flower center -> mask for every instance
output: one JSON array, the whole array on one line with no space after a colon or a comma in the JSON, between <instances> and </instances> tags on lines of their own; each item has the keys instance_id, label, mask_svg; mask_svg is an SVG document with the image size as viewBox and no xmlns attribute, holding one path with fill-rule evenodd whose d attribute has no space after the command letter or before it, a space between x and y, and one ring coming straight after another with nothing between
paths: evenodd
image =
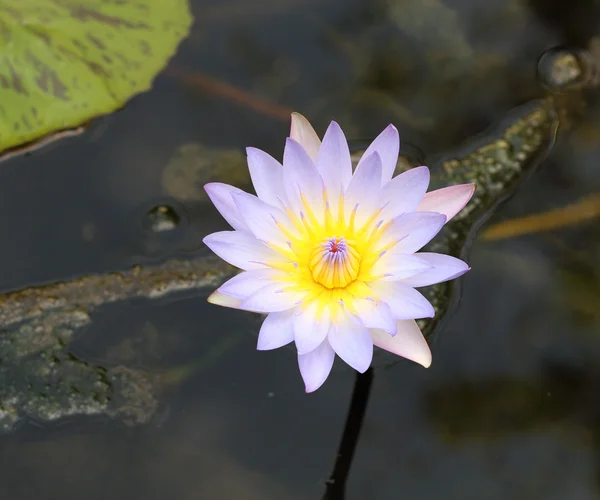
<instances>
[{"instance_id":1,"label":"flower center","mask_svg":"<svg viewBox=\"0 0 600 500\"><path fill-rule=\"evenodd\" d=\"M358 275L361 260L359 255L351 242L349 242L343 237L331 237L317 244L314 248L310 257L309 266L314 281L329 289L338 288L343 288L356 279Z\"/></svg>"}]
</instances>

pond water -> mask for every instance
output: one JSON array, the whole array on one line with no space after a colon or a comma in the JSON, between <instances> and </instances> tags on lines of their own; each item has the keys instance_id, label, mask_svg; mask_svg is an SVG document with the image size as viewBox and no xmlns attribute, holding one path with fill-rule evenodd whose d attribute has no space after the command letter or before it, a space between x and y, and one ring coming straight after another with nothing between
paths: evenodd
<instances>
[{"instance_id":1,"label":"pond water","mask_svg":"<svg viewBox=\"0 0 600 500\"><path fill-rule=\"evenodd\" d=\"M191 33L151 91L132 100L125 109L95 122L86 133L0 165L2 291L6 292L96 274L207 256L201 237L226 225L202 196L199 186L210 178L243 185L245 177L232 166L207 174L203 158L220 165L236 165L245 146L253 145L281 157L290 108L308 116L321 134L332 118L357 142L373 137L390 122L399 127L403 151L413 161L421 161L460 145L525 102L548 95L535 72L538 60L548 49L567 44L592 51L600 45L600 8L596 2L487 1L435 0L199 0L192 2L196 22ZM364 415L349 475L337 478L327 498L496 500L506 499L591 500L600 497L600 369L600 226L594 218L568 227L501 239L476 237L467 258L473 270L461 279L461 301L448 320L431 338L434 364L427 370L406 360L373 370L372 385L361 379L370 400L350 416ZM150 401L126 414L99 411L67 412L65 418L33 410L0 435L0 497L13 499L182 499L298 500L323 498L345 427L356 375L338 365L321 390L306 396L292 349L256 352L257 316L206 304L211 284L199 290L186 289L152 300L146 292L101 302L67 343L72 357L111 375L122 365L160 380ZM487 223L487 228L504 220L559 208L596 194L600 188L600 98L591 86L561 107L561 131L554 151Z\"/></svg>"}]
</instances>

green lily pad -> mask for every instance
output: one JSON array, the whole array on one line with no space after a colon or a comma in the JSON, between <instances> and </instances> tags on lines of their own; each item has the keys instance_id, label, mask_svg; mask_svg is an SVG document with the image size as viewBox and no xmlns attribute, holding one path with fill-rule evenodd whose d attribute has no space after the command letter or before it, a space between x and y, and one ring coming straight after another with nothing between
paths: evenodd
<instances>
[{"instance_id":1,"label":"green lily pad","mask_svg":"<svg viewBox=\"0 0 600 500\"><path fill-rule=\"evenodd\" d=\"M133 96L150 88L154 78L174 53L179 43L188 33L192 20L187 0L6 0L0 6L0 152L25 144L57 131L74 128L97 116L109 113L121 107Z\"/></svg>"}]
</instances>

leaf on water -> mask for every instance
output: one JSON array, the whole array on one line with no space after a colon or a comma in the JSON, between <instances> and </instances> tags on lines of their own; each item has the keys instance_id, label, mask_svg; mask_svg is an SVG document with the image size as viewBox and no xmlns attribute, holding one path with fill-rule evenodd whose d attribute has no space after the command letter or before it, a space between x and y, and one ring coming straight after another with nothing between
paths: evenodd
<instances>
[{"instance_id":1,"label":"leaf on water","mask_svg":"<svg viewBox=\"0 0 600 500\"><path fill-rule=\"evenodd\" d=\"M250 178L245 155L238 149L228 149L210 148L198 143L188 143L180 146L174 153L162 172L162 186L167 194L179 200L186 201L208 201L208 197L204 189L204 185L210 182L222 182L240 187L249 186Z\"/></svg>"},{"instance_id":2,"label":"leaf on water","mask_svg":"<svg viewBox=\"0 0 600 500\"><path fill-rule=\"evenodd\" d=\"M121 107L133 96L150 88L154 78L174 53L181 40L187 36L192 20L188 0L13 0L0 3L0 117L0 152L17 147L57 131L76 127L97 116L109 113Z\"/></svg>"}]
</instances>

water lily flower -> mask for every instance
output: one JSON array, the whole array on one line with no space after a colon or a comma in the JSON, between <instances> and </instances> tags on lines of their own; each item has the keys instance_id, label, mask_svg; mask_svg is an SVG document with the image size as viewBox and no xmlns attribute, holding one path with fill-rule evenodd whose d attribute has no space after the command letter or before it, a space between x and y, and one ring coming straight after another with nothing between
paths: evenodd
<instances>
[{"instance_id":1,"label":"water lily flower","mask_svg":"<svg viewBox=\"0 0 600 500\"><path fill-rule=\"evenodd\" d=\"M228 307L268 314L259 332L257 349L271 350L295 341L299 367L307 393L318 389L329 375L336 354L357 371L364 372L371 365L374 345L427 367L431 364L431 351L414 319L434 317L434 308L416 288L454 279L469 270L467 263L450 256L433 253L416 253L436 235L445 224L464 207L474 193L474 184L455 185L427 193L430 176L427 166L413 168L393 178L399 152L398 130L391 124L367 148L353 173L348 143L339 125L332 121L321 141L310 124L301 114L293 113L290 136L286 141L282 164L262 150L247 148L249 170L257 197L227 184L209 183L205 187L209 197L233 230L214 233L204 237L204 243L221 258L244 271L225 283L208 298L209 302Z\"/></svg>"}]
</instances>

